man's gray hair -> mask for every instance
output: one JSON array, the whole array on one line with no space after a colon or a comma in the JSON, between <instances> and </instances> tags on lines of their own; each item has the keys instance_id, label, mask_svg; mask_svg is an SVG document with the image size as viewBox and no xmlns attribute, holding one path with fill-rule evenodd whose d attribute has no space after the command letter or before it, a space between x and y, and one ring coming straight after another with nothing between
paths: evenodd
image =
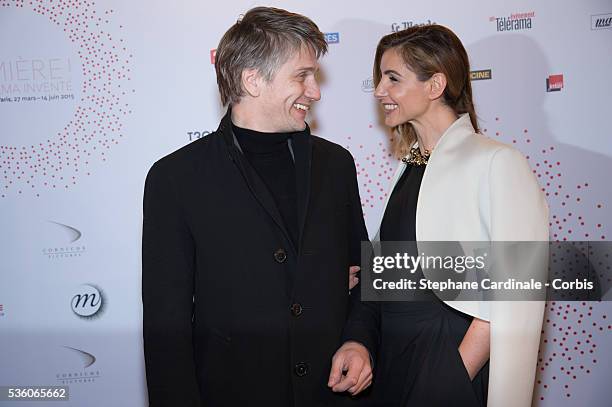
<instances>
[{"instance_id":1,"label":"man's gray hair","mask_svg":"<svg viewBox=\"0 0 612 407\"><path fill-rule=\"evenodd\" d=\"M215 68L222 105L238 103L245 94L242 84L242 72L246 69L257 69L266 81L271 81L279 68L297 52L301 51L304 47L309 48L313 51L318 59L327 52L327 45L324 35L313 21L303 15L292 13L282 9L267 7L257 7L250 10L227 31L222 38L217 49L215 59Z\"/></svg>"}]
</instances>

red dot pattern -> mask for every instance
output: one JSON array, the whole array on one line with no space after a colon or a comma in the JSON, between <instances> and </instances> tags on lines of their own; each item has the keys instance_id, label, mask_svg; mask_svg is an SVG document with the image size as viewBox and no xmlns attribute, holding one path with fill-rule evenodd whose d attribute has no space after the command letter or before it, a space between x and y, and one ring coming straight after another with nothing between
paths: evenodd
<instances>
[{"instance_id":1,"label":"red dot pattern","mask_svg":"<svg viewBox=\"0 0 612 407\"><path fill-rule=\"evenodd\" d=\"M348 143L346 147L355 156L357 174L360 190L361 199L365 217L368 208L374 208L379 205L383 205L388 193L388 189L390 185L390 181L394 174L398 160L394 159L391 153L388 145L384 142L379 142L376 149L365 147L360 140L354 140L350 135L347 138ZM369 137L376 137L378 134L372 134L373 130L380 130L369 124L366 133Z\"/></svg>"},{"instance_id":2,"label":"red dot pattern","mask_svg":"<svg viewBox=\"0 0 612 407\"><path fill-rule=\"evenodd\" d=\"M28 195L38 197L45 190L65 190L74 186L83 175L91 175L86 169L94 162L107 160L110 148L118 144L123 135L124 119L132 112L127 99L135 91L131 86L131 67L133 56L128 50L123 40L112 34L124 28L113 23L113 10L100 10L93 1L68 0L60 1L48 1L0 0L0 7L12 7L27 10L47 18L50 24L63 31L67 40L76 48L82 71L83 81L80 85L81 96L71 120L57 134L49 134L46 141L39 144L19 147L8 145L0 145L0 198Z\"/></svg>"}]
</instances>

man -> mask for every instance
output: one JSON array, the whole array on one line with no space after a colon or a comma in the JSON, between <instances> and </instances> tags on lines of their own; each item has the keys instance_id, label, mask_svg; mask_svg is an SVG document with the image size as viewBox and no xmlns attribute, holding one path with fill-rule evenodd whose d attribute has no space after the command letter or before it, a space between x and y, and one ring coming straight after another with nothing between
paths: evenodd
<instances>
[{"instance_id":1,"label":"man","mask_svg":"<svg viewBox=\"0 0 612 407\"><path fill-rule=\"evenodd\" d=\"M317 80L318 58L328 50L323 35L309 18L278 9L260 7L251 10L224 34L216 53L216 72L222 103L229 108L217 131L159 160L150 170L145 184L143 235L143 331L150 406L312 406L333 404L343 397L334 392L358 391L372 380L366 347L355 343L346 360L336 362L336 374L328 381L331 359L338 345L349 309L346 270L359 261L359 241L367 239L352 156L341 147L312 135L304 120L313 103L321 98Z\"/></svg>"}]
</instances>

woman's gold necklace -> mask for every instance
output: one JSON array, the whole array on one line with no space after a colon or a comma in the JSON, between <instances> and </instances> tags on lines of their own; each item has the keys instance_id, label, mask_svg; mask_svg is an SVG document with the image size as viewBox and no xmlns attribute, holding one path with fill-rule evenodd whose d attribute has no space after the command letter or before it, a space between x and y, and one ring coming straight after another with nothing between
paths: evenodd
<instances>
[{"instance_id":1,"label":"woman's gold necklace","mask_svg":"<svg viewBox=\"0 0 612 407\"><path fill-rule=\"evenodd\" d=\"M429 150L425 150L422 154L418 147L414 147L410 149L410 154L406 157L402 158L402 162L412 165L416 166L425 165L427 164L431 153Z\"/></svg>"}]
</instances>

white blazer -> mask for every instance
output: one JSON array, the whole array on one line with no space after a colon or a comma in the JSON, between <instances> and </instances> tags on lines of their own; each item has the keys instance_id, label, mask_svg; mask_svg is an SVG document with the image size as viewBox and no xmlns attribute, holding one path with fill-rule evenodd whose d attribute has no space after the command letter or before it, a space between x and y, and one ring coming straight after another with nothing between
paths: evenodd
<instances>
[{"instance_id":1,"label":"white blazer","mask_svg":"<svg viewBox=\"0 0 612 407\"><path fill-rule=\"evenodd\" d=\"M438 142L430 157L421 182L416 211L416 241L547 241L549 237L548 228L548 209L544 196L530 167L521 153L509 146L475 133L468 114L464 114L447 129ZM488 302L480 301L444 301L450 306L464 313L490 322L490 365L488 399L488 407L522 407L531 406L545 302L541 301ZM391 192L407 166L400 162L391 185ZM385 203L385 209L391 196L390 192ZM380 240L378 231L374 240Z\"/></svg>"}]
</instances>

